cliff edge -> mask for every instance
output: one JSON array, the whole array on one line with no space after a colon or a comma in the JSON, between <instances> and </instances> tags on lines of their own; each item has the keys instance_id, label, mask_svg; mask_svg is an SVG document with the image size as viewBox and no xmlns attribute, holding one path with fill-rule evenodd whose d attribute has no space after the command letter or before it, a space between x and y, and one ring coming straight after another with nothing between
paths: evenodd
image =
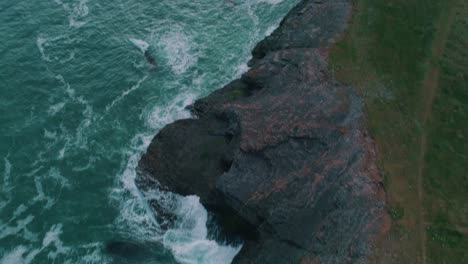
<instances>
[{"instance_id":1,"label":"cliff edge","mask_svg":"<svg viewBox=\"0 0 468 264\"><path fill-rule=\"evenodd\" d=\"M221 225L244 238L244 246L233 263L367 263L376 239L388 230L390 220L385 210L385 195L380 174L376 164L376 152L366 126L362 100L352 87L337 82L328 70L327 61L330 47L346 28L352 9L351 0L303 0L289 12L275 31L254 48L249 71L223 88L195 102L191 109L195 118L176 121L162 129L155 137L139 164L138 187L144 189L161 187L183 195L196 194L207 208L219 216ZM160 210L155 202L155 209Z\"/></svg>"}]
</instances>

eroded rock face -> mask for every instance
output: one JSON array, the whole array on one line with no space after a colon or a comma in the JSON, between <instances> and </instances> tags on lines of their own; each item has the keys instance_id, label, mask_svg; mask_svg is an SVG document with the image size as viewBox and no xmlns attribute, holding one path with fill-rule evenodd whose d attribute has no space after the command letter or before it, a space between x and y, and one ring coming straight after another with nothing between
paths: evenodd
<instances>
[{"instance_id":1,"label":"eroded rock face","mask_svg":"<svg viewBox=\"0 0 468 264\"><path fill-rule=\"evenodd\" d=\"M243 236L248 239L233 263L362 263L367 261L376 237L384 231L389 221L384 209L385 196L376 162L376 155L372 141L366 130L362 101L352 88L336 82L327 67L328 49L343 31L351 13L351 1L345 0L311 1L303 0L289 13L275 32L257 45L253 52L253 58L249 63L251 69L239 79L195 103L192 110L197 119L180 120L164 128L154 139L139 165L143 173L137 181L140 188L151 188L154 179L167 189L183 194L198 194L204 205L228 219L241 219L229 222L233 231L238 223L246 221L248 228L239 228L240 233L256 232L255 236Z\"/></svg>"}]
</instances>

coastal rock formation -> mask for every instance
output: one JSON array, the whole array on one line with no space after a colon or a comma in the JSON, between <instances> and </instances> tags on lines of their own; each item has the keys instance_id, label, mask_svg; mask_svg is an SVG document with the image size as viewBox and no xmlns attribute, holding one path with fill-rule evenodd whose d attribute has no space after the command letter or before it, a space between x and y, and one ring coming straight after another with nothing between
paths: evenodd
<instances>
[{"instance_id":1,"label":"coastal rock formation","mask_svg":"<svg viewBox=\"0 0 468 264\"><path fill-rule=\"evenodd\" d=\"M388 228L389 220L385 210L385 195L377 166L375 149L366 127L362 101L351 87L337 82L328 70L327 62L330 46L343 32L350 17L352 8L350 0L303 0L284 18L279 27L253 49L253 59L249 62L250 70L241 77L205 98L199 100L190 108L196 118L176 121L161 130L140 160L139 167L141 172L137 180L138 188L149 189L158 186L184 195L197 194L207 208L220 216L222 225L231 231L236 232L244 238L244 246L233 263L365 263L370 256L374 242Z\"/></svg>"}]
</instances>

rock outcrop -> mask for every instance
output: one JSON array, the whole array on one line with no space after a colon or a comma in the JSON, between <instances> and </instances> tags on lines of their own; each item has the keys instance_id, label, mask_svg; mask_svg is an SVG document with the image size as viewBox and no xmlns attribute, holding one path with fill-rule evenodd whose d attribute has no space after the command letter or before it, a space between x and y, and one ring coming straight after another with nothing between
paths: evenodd
<instances>
[{"instance_id":1,"label":"rock outcrop","mask_svg":"<svg viewBox=\"0 0 468 264\"><path fill-rule=\"evenodd\" d=\"M366 127L362 101L352 87L337 82L328 70L327 62L330 47L343 32L350 17L352 8L350 0L303 0L284 18L279 27L253 50L253 59L249 62L250 70L241 77L205 98L198 100L192 107L193 119L180 120L163 128L153 140L146 154L142 156L139 167L142 172L137 181L138 187L147 189L155 187L157 182L164 188L184 195L195 194L201 197L201 202L210 210L220 215L224 227L244 237L244 246L233 263L366 263L376 239L388 226L388 217L385 211L385 195L377 166L375 149Z\"/></svg>"}]
</instances>

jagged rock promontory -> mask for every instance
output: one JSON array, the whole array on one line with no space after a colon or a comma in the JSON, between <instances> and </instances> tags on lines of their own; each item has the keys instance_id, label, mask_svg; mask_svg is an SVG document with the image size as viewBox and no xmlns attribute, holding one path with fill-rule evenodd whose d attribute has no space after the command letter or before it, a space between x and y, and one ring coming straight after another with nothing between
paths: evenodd
<instances>
[{"instance_id":1,"label":"jagged rock promontory","mask_svg":"<svg viewBox=\"0 0 468 264\"><path fill-rule=\"evenodd\" d=\"M244 237L244 246L233 263L367 263L376 239L389 227L389 219L385 210L385 194L376 161L376 152L366 126L362 100L352 87L337 82L329 71L327 64L329 49L346 28L352 9L351 0L303 0L287 15L276 30L256 46L252 53L253 57L249 64L250 70L241 77L205 98L198 100L192 107L193 119L180 120L163 128L153 140L146 154L142 156L139 166L141 173L137 180L139 188L153 188L156 181L164 188L184 195L197 194L207 208L220 216L222 225Z\"/></svg>"}]
</instances>

